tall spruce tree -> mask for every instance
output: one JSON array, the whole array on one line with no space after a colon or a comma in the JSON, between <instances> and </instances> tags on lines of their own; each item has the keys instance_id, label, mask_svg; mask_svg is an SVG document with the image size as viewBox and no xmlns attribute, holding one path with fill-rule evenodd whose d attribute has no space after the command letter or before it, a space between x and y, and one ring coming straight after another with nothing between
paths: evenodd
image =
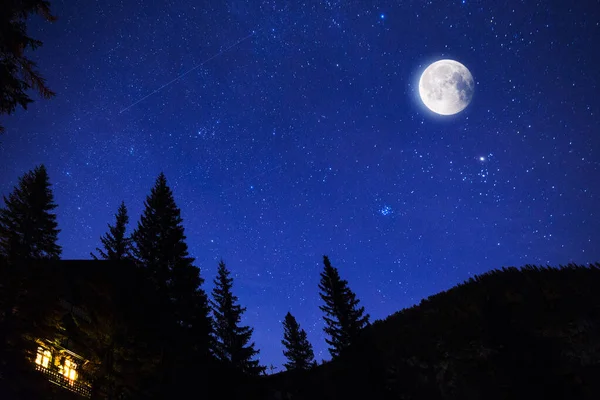
<instances>
[{"instance_id":1,"label":"tall spruce tree","mask_svg":"<svg viewBox=\"0 0 600 400\"><path fill-rule=\"evenodd\" d=\"M24 308L21 313L22 317L35 310L27 306L35 303L39 299L35 298L36 292L31 290L32 284L36 284L35 277L29 276L26 264L31 261L47 259L59 259L61 254L61 248L57 243L59 230L56 220L56 216L52 211L57 207L54 201L48 175L45 166L41 165L19 178L18 184L8 196L4 196L5 207L0 209L0 283L0 305L0 319L5 325L4 329L0 327L0 331L7 333L7 326L15 322L13 310L17 308ZM0 337L0 343L4 343L3 337ZM34 321L41 326L40 321ZM17 328L12 328L16 332Z\"/></svg>"},{"instance_id":2,"label":"tall spruce tree","mask_svg":"<svg viewBox=\"0 0 600 400\"><path fill-rule=\"evenodd\" d=\"M27 19L32 15L36 14L51 22L57 19L50 13L50 3L45 0L10 0L2 2L0 17L0 114L12 114L19 105L25 109L33 101L26 92L31 89L35 89L42 97L47 98L54 96L53 92L46 86L44 78L36 71L36 63L24 55L27 49L34 50L42 45L41 41L31 38L27 33ZM0 126L0 133L4 128Z\"/></svg>"},{"instance_id":3,"label":"tall spruce tree","mask_svg":"<svg viewBox=\"0 0 600 400\"><path fill-rule=\"evenodd\" d=\"M59 230L55 215L52 211L56 208L47 171L44 165L40 165L22 176L13 191L8 197L4 196L5 207L0 210L0 254L10 265L24 260L59 259L62 249L57 243Z\"/></svg>"},{"instance_id":4,"label":"tall spruce tree","mask_svg":"<svg viewBox=\"0 0 600 400\"><path fill-rule=\"evenodd\" d=\"M165 391L169 384L180 386L173 382L181 375L177 369L187 365L188 359L195 357L196 367L204 361L197 356L208 356L211 334L210 311L206 294L201 286L204 282L199 269L193 264L194 259L189 256L180 210L176 204L171 190L167 184L165 175L161 173L145 202L145 208L137 227L132 235L133 245L133 254L137 264L146 270L147 274L152 281L162 302L163 308L155 311L170 323L160 327L161 354L162 359L161 366Z\"/></svg>"},{"instance_id":5,"label":"tall spruce tree","mask_svg":"<svg viewBox=\"0 0 600 400\"><path fill-rule=\"evenodd\" d=\"M96 248L101 258L107 260L123 260L131 258L131 238L126 236L126 230L129 219L126 206L124 202L122 202L119 207L116 215L115 216L115 225L108 225L109 230L105 235L100 238L103 248ZM99 259L95 254L91 253L91 256L95 259Z\"/></svg>"},{"instance_id":6,"label":"tall spruce tree","mask_svg":"<svg viewBox=\"0 0 600 400\"><path fill-rule=\"evenodd\" d=\"M284 328L284 338L281 343L286 347L283 353L288 360L288 362L284 364L287 370L306 370L312 367L314 362L314 355L312 346L308 340L307 335L304 329L301 329L295 317L289 312L288 312L285 317L283 324Z\"/></svg>"},{"instance_id":7,"label":"tall spruce tree","mask_svg":"<svg viewBox=\"0 0 600 400\"><path fill-rule=\"evenodd\" d=\"M359 301L356 297L355 293L351 291L346 280L341 279L337 269L332 266L327 256L324 256L324 269L319 276L321 277L319 285L320 295L325 304L319 307L325 314L323 317L326 325L324 331L330 336L326 341L329 345L329 351L333 358L337 357L354 342L360 332L369 322L369 315L365 313L364 307L358 307Z\"/></svg>"},{"instance_id":8,"label":"tall spruce tree","mask_svg":"<svg viewBox=\"0 0 600 400\"><path fill-rule=\"evenodd\" d=\"M56 260L60 258L61 248L57 243L59 230L53 210L57 207L54 201L48 175L45 166L41 165L19 178L18 184L8 197L4 196L5 207L0 208L0 288L0 370L5 365L9 367L23 359L22 350L30 348L34 339L44 338L58 340L62 330L57 304L58 299L53 296L53 286L38 277L30 267L40 260Z\"/></svg>"},{"instance_id":9,"label":"tall spruce tree","mask_svg":"<svg viewBox=\"0 0 600 400\"><path fill-rule=\"evenodd\" d=\"M164 174L160 173L151 192L147 197L144 203L145 208L138 224L132 235L134 247L133 254L138 263L148 270L150 276L159 290L166 294L170 286L174 265L191 265L184 233L180 211L176 204L171 190L168 185Z\"/></svg>"},{"instance_id":10,"label":"tall spruce tree","mask_svg":"<svg viewBox=\"0 0 600 400\"><path fill-rule=\"evenodd\" d=\"M265 371L265 367L259 365L259 361L252 358L260 352L254 349L255 344L250 342L253 329L247 326L240 326L241 316L247 309L238 305L238 297L232 294L233 279L230 277L230 273L222 259L218 266L217 276L214 281L215 286L212 292L213 299L211 302L213 315L214 327L213 354L220 360L230 365L235 369L251 375L257 375Z\"/></svg>"}]
</instances>

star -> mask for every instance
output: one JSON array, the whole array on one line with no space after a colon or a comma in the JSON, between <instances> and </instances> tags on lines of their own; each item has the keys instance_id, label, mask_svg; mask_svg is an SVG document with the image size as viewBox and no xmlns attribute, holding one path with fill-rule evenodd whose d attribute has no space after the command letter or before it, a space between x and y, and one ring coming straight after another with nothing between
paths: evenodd
<instances>
[{"instance_id":1,"label":"star","mask_svg":"<svg viewBox=\"0 0 600 400\"><path fill-rule=\"evenodd\" d=\"M388 216L392 214L393 212L392 208L386 204L379 209L379 213L383 216Z\"/></svg>"}]
</instances>

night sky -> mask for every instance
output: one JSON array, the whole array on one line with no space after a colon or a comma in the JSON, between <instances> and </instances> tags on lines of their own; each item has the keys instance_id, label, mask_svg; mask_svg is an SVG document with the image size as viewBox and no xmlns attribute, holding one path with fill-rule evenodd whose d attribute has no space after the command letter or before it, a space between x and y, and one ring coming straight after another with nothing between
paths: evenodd
<instances>
[{"instance_id":1,"label":"night sky","mask_svg":"<svg viewBox=\"0 0 600 400\"><path fill-rule=\"evenodd\" d=\"M182 211L188 244L210 292L218 260L222 257L234 274L234 290L247 310L244 321L252 326L262 364L282 366L282 318L290 310L307 331L318 360L328 359L317 285L326 253L374 319L379 319L489 269L528 264L586 263L600 260L600 100L599 1L376 1L177 1L165 2L100 0L86 3L52 0L52 11L60 18L54 25L34 18L28 32L45 45L31 55L57 96L50 100L38 100L26 110L1 119L7 131L0 139L0 192L7 195L22 174L43 162L48 168L54 190L64 258L89 258L123 199L129 209L133 230L141 213L144 200L162 170ZM442 117L426 109L418 96L418 79L428 64L444 57L462 62L473 74L476 90L471 104L458 115Z\"/></svg>"}]
</instances>

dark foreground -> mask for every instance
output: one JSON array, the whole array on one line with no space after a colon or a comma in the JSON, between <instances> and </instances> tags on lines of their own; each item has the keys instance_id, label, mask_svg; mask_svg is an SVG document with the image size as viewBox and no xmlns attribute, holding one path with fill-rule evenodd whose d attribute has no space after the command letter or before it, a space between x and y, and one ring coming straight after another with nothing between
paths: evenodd
<instances>
[{"instance_id":1,"label":"dark foreground","mask_svg":"<svg viewBox=\"0 0 600 400\"><path fill-rule=\"evenodd\" d=\"M342 359L301 374L282 373L262 379L255 389L259 394L254 398L323 399L488 399L600 399L600 264L588 267L571 265L560 269L541 268L529 266L522 269L510 268L491 272L422 301L420 305L402 311L374 324L366 330L361 343Z\"/></svg>"},{"instance_id":2,"label":"dark foreground","mask_svg":"<svg viewBox=\"0 0 600 400\"><path fill-rule=\"evenodd\" d=\"M510 268L490 272L422 301L420 305L399 312L366 328L359 343L338 359L307 371L282 373L254 378L246 378L236 375L217 365L204 368L205 374L186 377L192 384L182 392L141 391L128 393L129 398L252 399L438 399L600 399L600 263L588 267L572 265L556 269L528 266L522 269ZM21 362L4 354L3 374L0 380L0 399L44 398L49 399L82 399L80 395L50 383L44 375L32 369L26 360ZM115 398L102 393L94 393L92 398Z\"/></svg>"}]
</instances>

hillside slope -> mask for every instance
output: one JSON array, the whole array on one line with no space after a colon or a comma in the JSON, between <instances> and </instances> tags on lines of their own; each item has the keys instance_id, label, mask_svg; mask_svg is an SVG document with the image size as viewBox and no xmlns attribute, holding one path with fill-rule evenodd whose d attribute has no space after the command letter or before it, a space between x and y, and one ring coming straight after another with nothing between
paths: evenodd
<instances>
[{"instance_id":1,"label":"hillside slope","mask_svg":"<svg viewBox=\"0 0 600 400\"><path fill-rule=\"evenodd\" d=\"M340 359L302 374L282 373L261 379L252 390L258 398L323 399L365 398L372 399L510 399L555 398L574 399L600 398L600 273L600 264L586 266L570 265L558 268L529 266L491 271L422 301L419 305L403 310L366 328L360 342Z\"/></svg>"}]
</instances>

